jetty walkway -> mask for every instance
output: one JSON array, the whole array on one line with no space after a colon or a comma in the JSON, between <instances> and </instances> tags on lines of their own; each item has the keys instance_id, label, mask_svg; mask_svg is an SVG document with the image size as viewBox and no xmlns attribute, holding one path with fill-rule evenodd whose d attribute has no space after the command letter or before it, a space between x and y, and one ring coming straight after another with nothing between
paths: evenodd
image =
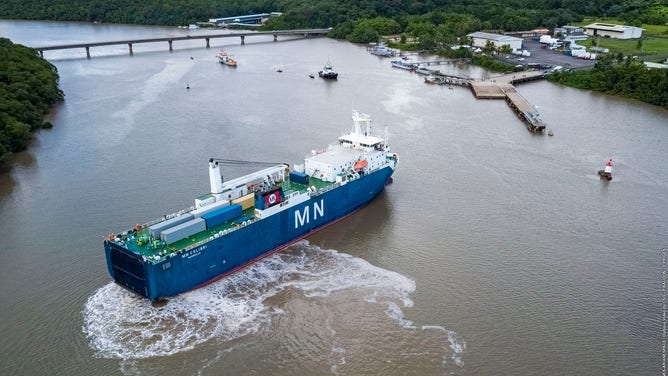
<instances>
[{"instance_id":1,"label":"jetty walkway","mask_svg":"<svg viewBox=\"0 0 668 376\"><path fill-rule=\"evenodd\" d=\"M433 78L425 79L425 82L446 85L469 86L476 99L505 99L508 104L525 124L528 130L532 132L542 132L546 127L540 116L539 112L518 92L514 85L519 83L541 79L545 77L546 73L542 71L534 71L516 72L490 78L491 79L479 80L457 76L444 74L439 71L434 70L431 74Z\"/></svg>"},{"instance_id":2,"label":"jetty walkway","mask_svg":"<svg viewBox=\"0 0 668 376\"><path fill-rule=\"evenodd\" d=\"M91 47L95 47L115 45L128 45L129 55L133 55L133 45L143 43L168 42L169 51L173 51L173 42L178 41L202 39L206 41L206 48L210 48L210 40L216 38L240 38L241 44L245 44L245 37L273 35L274 41L277 41L279 35L299 36L308 37L314 35L318 36L327 34L331 29L300 29L296 30L252 31L248 31L232 33L177 36L154 38L123 40L100 42L88 42L62 45L58 45L31 47L43 57L43 51L85 48L87 58L91 59L90 50Z\"/></svg>"},{"instance_id":3,"label":"jetty walkway","mask_svg":"<svg viewBox=\"0 0 668 376\"><path fill-rule=\"evenodd\" d=\"M509 106L515 111L518 116L526 125L528 130L532 132L542 132L546 127L540 116L539 112L519 93L513 85L519 83L545 78L546 73L542 71L528 71L526 72L515 72L485 80L471 80L470 85L471 89L476 98L481 99L505 99Z\"/></svg>"}]
</instances>

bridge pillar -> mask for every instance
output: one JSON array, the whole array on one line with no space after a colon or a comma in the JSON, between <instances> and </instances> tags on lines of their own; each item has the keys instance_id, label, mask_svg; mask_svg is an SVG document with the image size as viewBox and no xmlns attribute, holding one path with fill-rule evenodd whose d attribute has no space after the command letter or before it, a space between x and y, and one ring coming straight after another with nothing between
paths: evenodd
<instances>
[{"instance_id":1,"label":"bridge pillar","mask_svg":"<svg viewBox=\"0 0 668 376\"><path fill-rule=\"evenodd\" d=\"M173 51L172 42L174 40L169 39L168 41L169 47L169 51L171 52Z\"/></svg>"},{"instance_id":2,"label":"bridge pillar","mask_svg":"<svg viewBox=\"0 0 668 376\"><path fill-rule=\"evenodd\" d=\"M273 41L276 42L277 40L277 34L273 34Z\"/></svg>"},{"instance_id":3,"label":"bridge pillar","mask_svg":"<svg viewBox=\"0 0 668 376\"><path fill-rule=\"evenodd\" d=\"M86 53L87 57L87 59L90 59L91 58L90 53L89 46L85 46Z\"/></svg>"},{"instance_id":4,"label":"bridge pillar","mask_svg":"<svg viewBox=\"0 0 668 376\"><path fill-rule=\"evenodd\" d=\"M210 44L209 41L210 43L210 38L205 38L206 42L206 48L210 48Z\"/></svg>"},{"instance_id":5,"label":"bridge pillar","mask_svg":"<svg viewBox=\"0 0 668 376\"><path fill-rule=\"evenodd\" d=\"M128 43L129 50L129 54L132 55L133 55L133 52L132 43Z\"/></svg>"},{"instance_id":6,"label":"bridge pillar","mask_svg":"<svg viewBox=\"0 0 668 376\"><path fill-rule=\"evenodd\" d=\"M243 35L240 36L241 41L241 45L244 45L245 43L245 36Z\"/></svg>"}]
</instances>

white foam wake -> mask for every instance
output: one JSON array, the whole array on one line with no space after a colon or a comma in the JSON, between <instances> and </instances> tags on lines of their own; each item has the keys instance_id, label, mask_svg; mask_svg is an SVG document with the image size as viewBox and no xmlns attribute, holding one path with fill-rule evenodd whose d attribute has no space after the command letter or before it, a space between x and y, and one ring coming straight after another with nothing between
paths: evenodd
<instances>
[{"instance_id":1,"label":"white foam wake","mask_svg":"<svg viewBox=\"0 0 668 376\"><path fill-rule=\"evenodd\" d=\"M100 288L87 302L84 308L84 331L98 356L114 358L131 359L168 355L192 349L199 344L214 338L230 340L258 331L269 322L272 315L280 312L262 304L265 300L288 288L300 289L306 296L327 296L333 292L348 289L362 288L370 298L380 295L390 299L398 298L406 302L411 302L407 295L415 289L413 281L398 274L375 267L363 260L331 250L324 250L311 246L305 241L293 247L301 251L278 253L216 283L171 299L168 304L158 307L113 283Z\"/></svg>"},{"instance_id":2,"label":"white foam wake","mask_svg":"<svg viewBox=\"0 0 668 376\"><path fill-rule=\"evenodd\" d=\"M415 282L408 277L371 265L365 260L331 250L323 250L302 240L285 251L273 255L213 284L173 298L165 305L158 307L113 283L103 286L88 300L83 310L84 322L83 330L97 356L107 358L118 358L127 360L170 355L190 350L210 340L228 342L267 329L273 316L285 314L281 309L271 304L271 299L287 289L297 291L306 298L326 298L339 291L351 291L367 302L384 305L386 315L405 329L418 330L414 323L404 318L403 308L414 305L409 295L415 291ZM454 332L441 329L447 334L454 360L458 365L465 345ZM345 364L345 350L339 348L336 364ZM437 328L422 326L423 330Z\"/></svg>"}]
</instances>

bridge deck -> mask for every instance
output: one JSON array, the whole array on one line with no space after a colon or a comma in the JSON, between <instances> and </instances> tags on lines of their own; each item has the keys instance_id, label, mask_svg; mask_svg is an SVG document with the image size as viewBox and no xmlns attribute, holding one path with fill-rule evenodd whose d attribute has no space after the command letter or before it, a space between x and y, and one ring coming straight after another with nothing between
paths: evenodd
<instances>
[{"instance_id":1,"label":"bridge deck","mask_svg":"<svg viewBox=\"0 0 668 376\"><path fill-rule=\"evenodd\" d=\"M297 30L253 31L248 31L232 33L224 33L195 35L177 36L124 40L96 42L87 42L71 44L31 47L41 53L48 50L54 50L80 48L87 48L100 46L119 45L129 45L142 43L167 42L177 41L203 39L207 41L207 48L209 39L220 38L228 38L239 37L243 40L246 36L273 35L275 39L279 35L300 35L304 36L315 35L323 35L328 33L331 29L301 29Z\"/></svg>"}]
</instances>

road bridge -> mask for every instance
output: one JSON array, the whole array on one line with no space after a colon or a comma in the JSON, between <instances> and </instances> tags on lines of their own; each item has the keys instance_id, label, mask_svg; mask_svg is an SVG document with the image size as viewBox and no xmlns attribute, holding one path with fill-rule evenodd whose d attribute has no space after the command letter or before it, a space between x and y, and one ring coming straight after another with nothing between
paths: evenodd
<instances>
[{"instance_id":1,"label":"road bridge","mask_svg":"<svg viewBox=\"0 0 668 376\"><path fill-rule=\"evenodd\" d=\"M205 40L206 44L206 48L210 48L210 40L216 38L240 38L241 44L245 44L245 37L273 35L274 41L277 41L278 36L302 36L305 38L311 36L318 36L327 34L331 29L308 29L290 30L258 31L248 31L218 34L211 34L163 37L157 38L136 39L99 42L87 42L71 44L31 47L43 57L44 51L85 48L87 58L91 58L90 51L90 47L97 47L115 45L127 45L131 56L133 53L133 45L143 43L168 42L169 51L173 50L173 41L196 40Z\"/></svg>"}]
</instances>

